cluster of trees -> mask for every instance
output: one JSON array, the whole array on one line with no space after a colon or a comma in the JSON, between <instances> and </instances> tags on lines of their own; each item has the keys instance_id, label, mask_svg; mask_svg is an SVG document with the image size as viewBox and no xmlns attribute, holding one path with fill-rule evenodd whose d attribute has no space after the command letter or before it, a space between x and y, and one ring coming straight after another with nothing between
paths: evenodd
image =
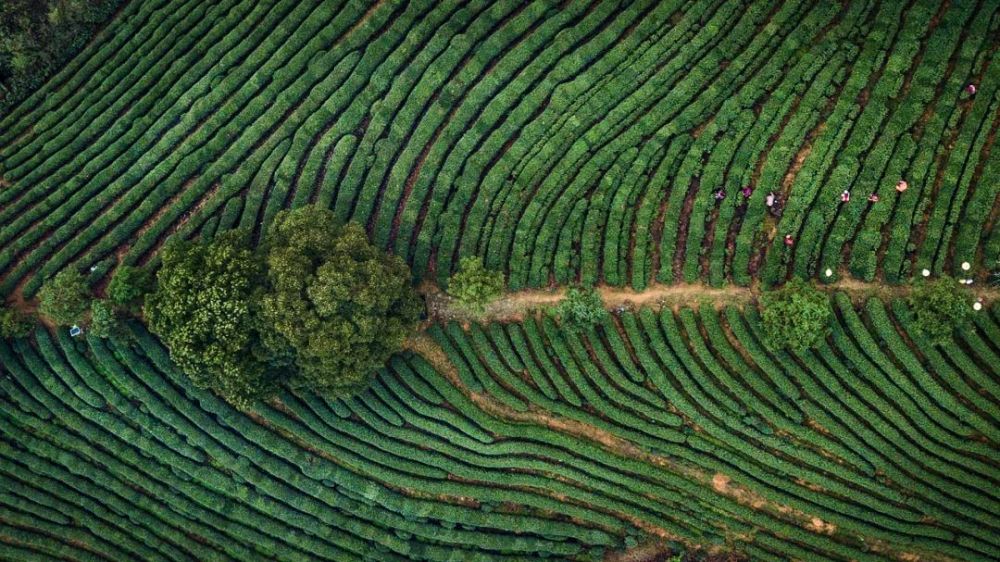
<instances>
[{"instance_id":1,"label":"cluster of trees","mask_svg":"<svg viewBox=\"0 0 1000 562\"><path fill-rule=\"evenodd\" d=\"M123 0L4 0L0 5L0 113L20 101L39 86L73 55L83 48L90 38L121 4Z\"/></svg>"},{"instance_id":2,"label":"cluster of trees","mask_svg":"<svg viewBox=\"0 0 1000 562\"><path fill-rule=\"evenodd\" d=\"M123 266L117 269L106 291L107 298L101 299L93 297L86 278L75 269L67 269L60 272L42 286L38 294L38 313L53 324L60 326L84 325L89 333L98 337L107 338L119 333L122 328L121 322L129 315L140 315L143 296L153 289L154 284L153 273L149 269ZM0 337L11 338L24 336L31 331L33 323L30 317L13 308L0 308Z\"/></svg>"},{"instance_id":3,"label":"cluster of trees","mask_svg":"<svg viewBox=\"0 0 1000 562\"><path fill-rule=\"evenodd\" d=\"M173 360L201 386L213 388L234 405L245 407L272 394L281 384L310 389L332 396L348 396L366 387L372 374L399 348L418 321L424 305L411 285L409 269L400 257L386 254L370 243L363 228L355 224L338 225L334 213L324 208L309 206L278 213L259 247L253 247L246 231L229 231L206 243L181 242L170 244L163 250L155 290L145 298L144 314L151 330L165 342Z\"/></svg>"},{"instance_id":4,"label":"cluster of trees","mask_svg":"<svg viewBox=\"0 0 1000 562\"><path fill-rule=\"evenodd\" d=\"M126 266L117 269L103 299L92 299L85 278L75 270L64 270L48 281L39 292L39 313L57 325L83 324L94 337L111 337L120 332L122 317L143 315L151 330L165 343L174 362L200 386L212 388L234 405L244 407L272 395L283 383L337 397L353 395L366 387L372 374L400 348L419 320L424 305L413 288L409 268L401 258L385 253L370 243L363 228L355 224L339 225L333 212L315 205L278 213L259 246L254 246L248 231L228 231L208 241L169 241L161 253L159 271ZM780 288L761 294L761 322L768 347L800 351L817 345L829 335L833 310L827 294L806 282L795 278ZM945 278L915 283L909 301L916 328L934 344L942 343L969 318L972 303L955 279ZM448 284L448 293L470 312L482 313L505 290L504 274L487 269L480 258L463 258ZM562 302L550 312L567 331L586 330L602 322L608 314L599 292L592 288L571 288ZM0 309L0 337L20 337L31 331L32 323L15 309Z\"/></svg>"},{"instance_id":5,"label":"cluster of trees","mask_svg":"<svg viewBox=\"0 0 1000 562\"><path fill-rule=\"evenodd\" d=\"M5 338L12 338L23 337L27 335L31 332L33 326L29 319L19 311L12 308L0 307L0 337Z\"/></svg>"},{"instance_id":6,"label":"cluster of trees","mask_svg":"<svg viewBox=\"0 0 1000 562\"><path fill-rule=\"evenodd\" d=\"M252 245L250 233L240 230L226 232L209 241L169 241L161 251L158 271L126 266L117 269L103 299L93 299L84 277L76 270L64 270L48 281L39 292L39 314L60 326L84 325L91 336L110 337L120 330L123 316L142 315L150 328L166 345L174 362L200 386L213 389L234 405L246 407L273 394L282 384L310 389L332 396L348 396L365 388L374 372L401 347L422 314L424 304L412 286L409 268L401 258L385 253L370 243L363 228L355 224L339 225L333 212L324 208L310 206L278 213L259 246ZM12 308L0 312L0 335L18 338L31 330L31 322Z\"/></svg>"}]
</instances>

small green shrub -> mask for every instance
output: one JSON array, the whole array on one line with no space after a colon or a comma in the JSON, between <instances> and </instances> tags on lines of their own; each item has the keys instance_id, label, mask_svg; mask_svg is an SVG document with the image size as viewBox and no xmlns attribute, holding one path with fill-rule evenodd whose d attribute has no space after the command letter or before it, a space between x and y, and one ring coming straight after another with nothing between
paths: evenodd
<instances>
[{"instance_id":1,"label":"small green shrub","mask_svg":"<svg viewBox=\"0 0 1000 562\"><path fill-rule=\"evenodd\" d=\"M67 326L79 323L87 312L90 299L90 293L85 278L77 271L73 269L68 269L60 272L54 277L43 285L38 295L40 303L39 312L45 317L59 325Z\"/></svg>"},{"instance_id":2,"label":"small green shrub","mask_svg":"<svg viewBox=\"0 0 1000 562\"><path fill-rule=\"evenodd\" d=\"M827 295L814 287L799 279L793 279L781 288L763 293L760 298L762 323L765 334L765 343L772 349L787 348L793 350L803 350L814 346L826 337L830 330L830 319L832 315L832 309Z\"/></svg>"},{"instance_id":3,"label":"small green shrub","mask_svg":"<svg viewBox=\"0 0 1000 562\"><path fill-rule=\"evenodd\" d=\"M91 319L89 329L89 333L100 338L109 338L122 334L122 330L121 319L117 310L113 304L107 300L94 299L91 304Z\"/></svg>"},{"instance_id":4,"label":"small green shrub","mask_svg":"<svg viewBox=\"0 0 1000 562\"><path fill-rule=\"evenodd\" d=\"M556 313L563 327L574 331L588 328L599 323L606 317L608 313L604 306L603 300L599 292L593 288L572 288L567 291L565 299L556 307Z\"/></svg>"},{"instance_id":5,"label":"small green shrub","mask_svg":"<svg viewBox=\"0 0 1000 562\"><path fill-rule=\"evenodd\" d=\"M940 344L949 340L954 329L960 327L968 320L971 310L971 298L961 292L961 286L956 279L945 277L930 281L921 280L916 283L910 296L908 302L913 312L915 328L933 344Z\"/></svg>"},{"instance_id":6,"label":"small green shrub","mask_svg":"<svg viewBox=\"0 0 1000 562\"><path fill-rule=\"evenodd\" d=\"M31 332L32 324L25 315L16 309L5 307L0 307L0 338L10 339L27 336Z\"/></svg>"},{"instance_id":7,"label":"small green shrub","mask_svg":"<svg viewBox=\"0 0 1000 562\"><path fill-rule=\"evenodd\" d=\"M457 299L462 306L473 312L483 312L488 304L502 295L505 285L503 273L489 270L485 267L481 258L477 257L465 257L460 260L458 272L454 273L449 281L447 290L448 294Z\"/></svg>"},{"instance_id":8,"label":"small green shrub","mask_svg":"<svg viewBox=\"0 0 1000 562\"><path fill-rule=\"evenodd\" d=\"M111 303L134 310L138 308L145 295L152 291L155 286L155 279L153 273L149 269L124 265L116 269L107 288L107 296Z\"/></svg>"}]
</instances>

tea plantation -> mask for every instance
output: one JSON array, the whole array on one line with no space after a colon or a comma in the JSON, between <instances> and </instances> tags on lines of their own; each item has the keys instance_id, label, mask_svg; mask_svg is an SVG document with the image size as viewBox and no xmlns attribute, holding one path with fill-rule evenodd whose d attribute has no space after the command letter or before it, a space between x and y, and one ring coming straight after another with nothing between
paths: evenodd
<instances>
[{"instance_id":1,"label":"tea plantation","mask_svg":"<svg viewBox=\"0 0 1000 562\"><path fill-rule=\"evenodd\" d=\"M463 323L432 315L362 394L339 401L296 389L243 411L191 383L137 318L106 340L45 324L24 337L0 339L0 560L598 561L653 542L667 550L755 560L968 561L1000 560L1000 306L1000 273L1000 0L801 2L714 0L544 1L130 0L84 50L40 89L0 117L0 303L34 312L40 287L60 271L78 269L98 296L122 265L155 267L167 239L196 239L243 227L259 240L278 211L315 204L364 226L374 244L404 258L418 283L444 286L464 256L482 256L487 267L503 273L509 291L595 285L645 291L664 286L692 287L685 302L618 307L591 328L568 330L546 310ZM753 294L793 277L831 285L831 331L816 348L793 352L767 346L756 301L717 299L725 291ZM977 306L968 324L937 345L920 330L907 294L911 280L944 276L960 277Z\"/></svg>"}]
</instances>

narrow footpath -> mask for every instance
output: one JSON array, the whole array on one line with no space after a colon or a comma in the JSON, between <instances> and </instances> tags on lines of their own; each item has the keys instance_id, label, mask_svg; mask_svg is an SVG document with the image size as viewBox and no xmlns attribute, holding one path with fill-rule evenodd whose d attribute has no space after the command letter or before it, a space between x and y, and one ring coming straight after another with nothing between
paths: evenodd
<instances>
[{"instance_id":1,"label":"narrow footpath","mask_svg":"<svg viewBox=\"0 0 1000 562\"><path fill-rule=\"evenodd\" d=\"M730 305L742 305L753 302L760 293L760 288L731 285L715 287L700 283L690 284L654 284L641 291L621 287L601 286L597 287L608 310L627 310L643 307L661 308L665 307L678 308L707 304L720 308ZM547 289L531 289L509 292L489 305L482 314L471 314L463 309L437 285L425 283L419 287L419 292L427 299L430 322L454 320L464 322L472 321L487 322L491 321L508 322L517 321L532 313L555 306L565 298L567 287ZM825 284L819 282L816 287L829 293L844 292L854 301L860 302L872 297L888 300L907 296L912 289L912 285L889 285L878 282L866 282L848 278ZM1000 287L988 287L981 284L962 287L972 298L981 300L985 308L994 301L1000 300Z\"/></svg>"}]
</instances>

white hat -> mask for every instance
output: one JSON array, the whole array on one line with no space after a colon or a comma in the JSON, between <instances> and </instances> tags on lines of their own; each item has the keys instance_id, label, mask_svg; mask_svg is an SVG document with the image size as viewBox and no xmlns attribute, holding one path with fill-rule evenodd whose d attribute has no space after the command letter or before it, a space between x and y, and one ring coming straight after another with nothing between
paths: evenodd
<instances>
[{"instance_id":1,"label":"white hat","mask_svg":"<svg viewBox=\"0 0 1000 562\"><path fill-rule=\"evenodd\" d=\"M832 269L831 268L827 268L825 271L825 276L827 277L831 277L833 273Z\"/></svg>"},{"instance_id":2,"label":"white hat","mask_svg":"<svg viewBox=\"0 0 1000 562\"><path fill-rule=\"evenodd\" d=\"M929 269L924 268L922 271L922 275L925 277L931 276L930 275L931 273Z\"/></svg>"},{"instance_id":3,"label":"white hat","mask_svg":"<svg viewBox=\"0 0 1000 562\"><path fill-rule=\"evenodd\" d=\"M971 266L969 262L963 262L961 265L962 270L967 271L971 268Z\"/></svg>"},{"instance_id":4,"label":"white hat","mask_svg":"<svg viewBox=\"0 0 1000 562\"><path fill-rule=\"evenodd\" d=\"M981 310L982 308L982 303L977 301L978 302L973 303L973 309L977 311Z\"/></svg>"}]
</instances>

